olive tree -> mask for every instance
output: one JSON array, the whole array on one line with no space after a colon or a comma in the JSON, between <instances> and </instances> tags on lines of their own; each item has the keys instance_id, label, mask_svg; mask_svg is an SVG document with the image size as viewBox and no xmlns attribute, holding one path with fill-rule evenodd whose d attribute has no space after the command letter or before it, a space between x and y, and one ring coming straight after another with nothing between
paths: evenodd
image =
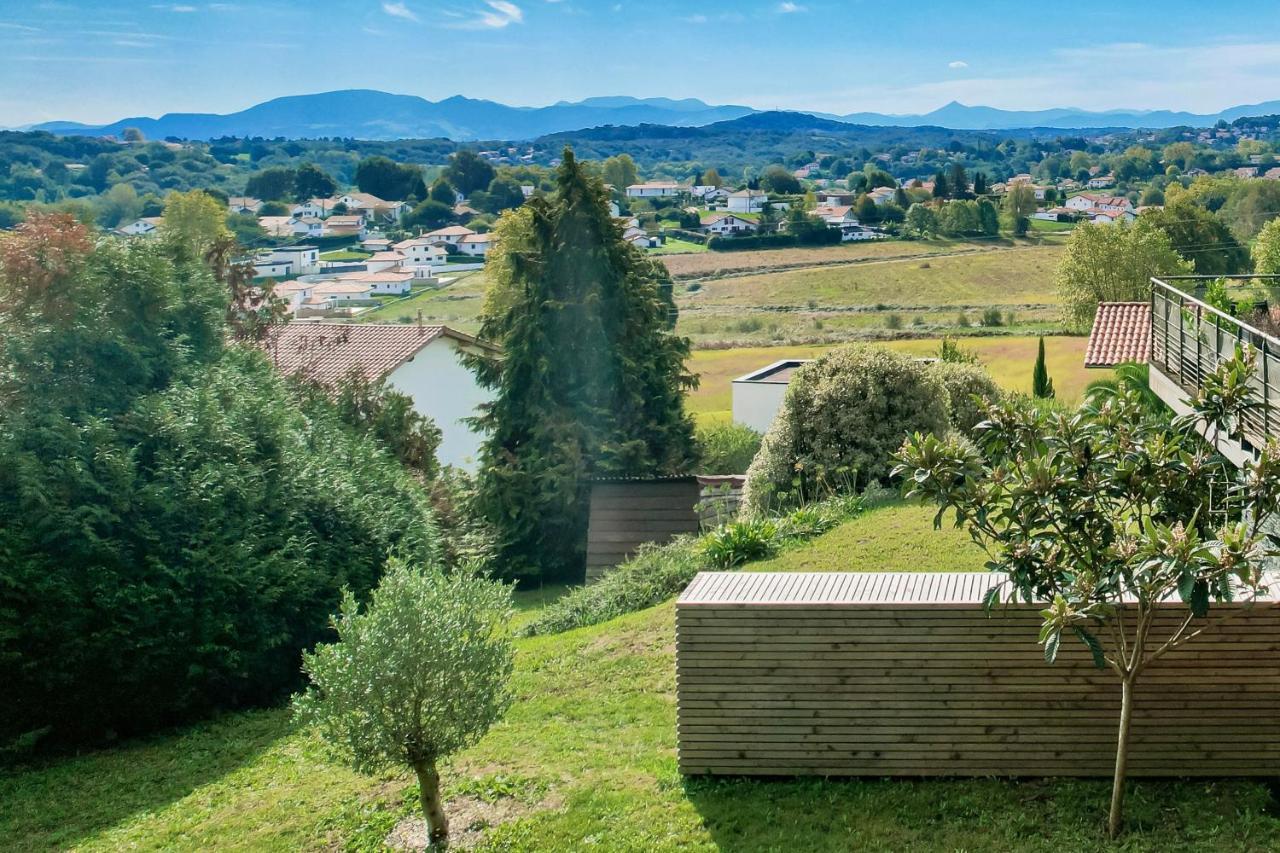
<instances>
[{"instance_id":1,"label":"olive tree","mask_svg":"<svg viewBox=\"0 0 1280 853\"><path fill-rule=\"evenodd\" d=\"M973 443L960 436L914 435L901 448L895 472L905 478L909 494L938 504L937 527L948 509L989 554L991 568L1006 574L983 602L989 610L1003 601L1046 602L1039 639L1048 662L1054 662L1064 635L1087 646L1097 666L1110 669L1120 681L1121 705L1109 823L1113 837L1120 828L1135 685L1151 663L1240 612L1264 591L1262 565L1269 551L1261 522L1280 508L1280 446L1271 441L1257 460L1238 471L1200 436L1228 436L1252 402L1246 390L1254 359L1242 353L1218 367L1191 401L1192 414L1172 422L1151 415L1139 391L1127 387L1099 390L1077 412L1052 414L1014 401L992 406ZM1213 602L1245 603L1208 618ZM1174 627L1153 617L1177 607Z\"/></svg>"},{"instance_id":2,"label":"olive tree","mask_svg":"<svg viewBox=\"0 0 1280 853\"><path fill-rule=\"evenodd\" d=\"M513 663L513 649L508 628L512 605L508 586L465 571L446 575L434 569L420 569L394 562L363 610L350 592L332 623L338 639L304 656L304 669L312 685L293 702L300 721L315 726L334 750L359 772L374 773L396 766L411 768L416 774L431 844L446 842L448 827L440 796L438 761L475 743L503 714L511 701L508 685Z\"/></svg>"}]
</instances>

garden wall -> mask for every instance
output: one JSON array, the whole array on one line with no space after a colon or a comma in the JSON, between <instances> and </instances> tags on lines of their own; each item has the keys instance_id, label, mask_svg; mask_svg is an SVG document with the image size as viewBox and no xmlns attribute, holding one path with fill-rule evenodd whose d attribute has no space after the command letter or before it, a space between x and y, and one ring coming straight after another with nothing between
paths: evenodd
<instances>
[{"instance_id":1,"label":"garden wall","mask_svg":"<svg viewBox=\"0 0 1280 853\"><path fill-rule=\"evenodd\" d=\"M684 774L879 776L1108 776L1112 773L1120 697L1119 681L1110 670L1097 670L1083 644L1065 638L1056 664L1047 664L1036 641L1041 620L1035 607L1013 607L987 615L979 602L997 577L987 573L706 573L699 574L678 600L676 617L679 768ZM1129 771L1134 776L1277 776L1280 766L1280 607L1261 603L1154 662L1138 682ZM1167 635L1185 609L1171 605L1167 616L1158 616L1154 636ZM1215 605L1214 615L1241 605Z\"/></svg>"}]
</instances>

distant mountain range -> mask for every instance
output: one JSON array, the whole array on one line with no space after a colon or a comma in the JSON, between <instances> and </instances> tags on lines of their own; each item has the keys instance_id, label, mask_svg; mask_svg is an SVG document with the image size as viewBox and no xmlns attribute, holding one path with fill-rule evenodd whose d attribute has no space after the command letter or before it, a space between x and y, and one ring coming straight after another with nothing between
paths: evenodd
<instances>
[{"instance_id":1,"label":"distant mountain range","mask_svg":"<svg viewBox=\"0 0 1280 853\"><path fill-rule=\"evenodd\" d=\"M518 107L457 96L434 102L415 96L391 94L374 90L346 90L277 98L231 114L169 113L158 118L132 117L102 126L66 121L47 122L22 128L68 135L119 135L127 127L136 127L150 138L210 139L225 136L245 136L302 138L343 137L366 139L429 138L443 137L459 141L490 140L525 140L559 132L605 126L658 125L676 127L696 127L759 113L755 108L738 105L710 105L696 99L600 97L542 107ZM823 119L855 125L913 127L934 126L960 130L997 130L1027 128L1089 129L1096 128L1159 128L1183 125L1205 127L1223 119L1280 113L1280 101L1232 107L1212 115L1183 112L1121 110L1094 112L1070 108L1019 112L953 102L926 114L895 115L871 112L845 114L811 113Z\"/></svg>"}]
</instances>

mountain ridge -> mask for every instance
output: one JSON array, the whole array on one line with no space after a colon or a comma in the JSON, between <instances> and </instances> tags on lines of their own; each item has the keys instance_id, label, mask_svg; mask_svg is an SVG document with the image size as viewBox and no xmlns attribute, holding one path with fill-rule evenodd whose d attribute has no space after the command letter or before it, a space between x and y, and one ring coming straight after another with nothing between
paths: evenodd
<instances>
[{"instance_id":1,"label":"mountain ridge","mask_svg":"<svg viewBox=\"0 0 1280 853\"><path fill-rule=\"evenodd\" d=\"M99 126L71 121L46 122L19 128L71 135L120 135L126 127L135 127L151 138L211 139L222 136L286 138L346 137L376 140L380 139L445 137L456 141L527 140L554 133L604 126L664 125L674 127L696 127L768 112L736 104L713 105L694 98L599 96L576 102L561 101L544 107L520 107L457 95L434 102L420 97L368 89L350 89L275 98L232 113L168 113L158 117L134 116ZM1209 115L1169 110L1124 110L1090 111L1073 108L1008 110L953 101L925 114L858 112L843 114L796 110L788 111L848 125L913 127L934 126L957 130L1005 130L1031 128L1078 130L1105 128L1152 129L1186 125L1201 127L1246 116L1280 113L1280 100L1236 106Z\"/></svg>"}]
</instances>

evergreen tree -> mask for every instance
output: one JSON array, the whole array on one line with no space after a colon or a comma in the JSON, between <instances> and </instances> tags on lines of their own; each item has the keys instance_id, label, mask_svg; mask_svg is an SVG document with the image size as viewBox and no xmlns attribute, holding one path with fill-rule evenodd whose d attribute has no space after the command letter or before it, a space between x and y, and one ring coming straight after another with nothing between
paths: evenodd
<instances>
[{"instance_id":1,"label":"evergreen tree","mask_svg":"<svg viewBox=\"0 0 1280 853\"><path fill-rule=\"evenodd\" d=\"M951 197L957 199L964 199L969 197L969 182L966 171L961 164L957 163L952 165L949 175L948 181Z\"/></svg>"},{"instance_id":2,"label":"evergreen tree","mask_svg":"<svg viewBox=\"0 0 1280 853\"><path fill-rule=\"evenodd\" d=\"M600 475L647 475L686 472L695 458L692 424L683 407L683 392L697 383L684 367L689 342L673 334L675 308L666 270L623 241L621 227L610 217L606 189L566 149L557 175L554 199L534 198L500 220L490 274L493 283L481 320L480 336L501 346L501 358L473 358L480 381L496 395L476 421L488 434L483 450L477 504L497 529L502 570L509 576L575 577L581 570L589 477Z\"/></svg>"},{"instance_id":3,"label":"evergreen tree","mask_svg":"<svg viewBox=\"0 0 1280 853\"><path fill-rule=\"evenodd\" d=\"M982 172L975 172L973 179L973 191L976 196L981 196L987 193L987 180L986 175Z\"/></svg>"},{"instance_id":4,"label":"evergreen tree","mask_svg":"<svg viewBox=\"0 0 1280 853\"><path fill-rule=\"evenodd\" d=\"M934 183L932 194L934 198L945 198L949 197L949 187L946 175L940 171L935 174L933 179Z\"/></svg>"},{"instance_id":5,"label":"evergreen tree","mask_svg":"<svg viewBox=\"0 0 1280 853\"><path fill-rule=\"evenodd\" d=\"M293 191L295 199L299 202L304 202L313 198L329 198L336 192L337 187L334 179L318 166L308 162L303 162L298 168L295 174Z\"/></svg>"},{"instance_id":6,"label":"evergreen tree","mask_svg":"<svg viewBox=\"0 0 1280 853\"><path fill-rule=\"evenodd\" d=\"M1034 397L1041 399L1051 399L1055 397L1055 392L1052 379L1049 377L1046 365L1044 339L1039 337L1038 354L1033 370L1033 383L1032 392Z\"/></svg>"}]
</instances>

